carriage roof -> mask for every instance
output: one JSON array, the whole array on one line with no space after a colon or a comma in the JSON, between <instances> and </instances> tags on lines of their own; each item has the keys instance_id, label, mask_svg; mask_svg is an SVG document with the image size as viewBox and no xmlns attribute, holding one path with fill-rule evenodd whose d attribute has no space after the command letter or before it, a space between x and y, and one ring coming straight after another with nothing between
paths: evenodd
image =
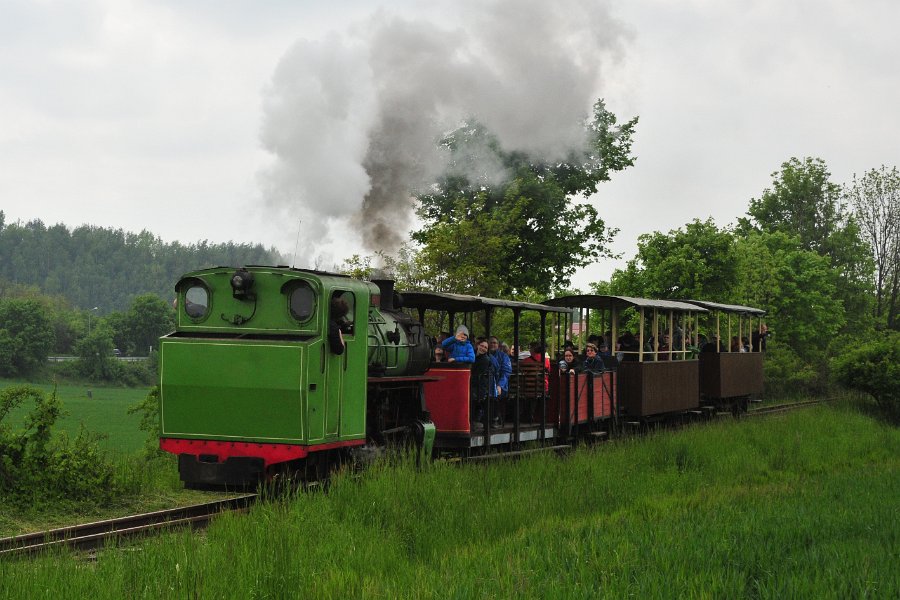
<instances>
[{"instance_id":1,"label":"carriage roof","mask_svg":"<svg viewBox=\"0 0 900 600\"><path fill-rule=\"evenodd\" d=\"M472 312L494 308L508 308L514 310L532 310L545 313L556 313L567 312L561 308L542 304L451 293L411 291L413 292L402 292L403 306L407 308L414 308L422 310L436 310L452 312Z\"/></svg>"},{"instance_id":2,"label":"carriage roof","mask_svg":"<svg viewBox=\"0 0 900 600\"><path fill-rule=\"evenodd\" d=\"M704 307L679 301L651 299L634 297L586 294L581 295L566 296L554 298L546 301L547 305L570 308L587 308L599 310L607 310L617 307L628 306L638 308L645 308L681 312L695 312L704 313L709 311Z\"/></svg>"}]
</instances>

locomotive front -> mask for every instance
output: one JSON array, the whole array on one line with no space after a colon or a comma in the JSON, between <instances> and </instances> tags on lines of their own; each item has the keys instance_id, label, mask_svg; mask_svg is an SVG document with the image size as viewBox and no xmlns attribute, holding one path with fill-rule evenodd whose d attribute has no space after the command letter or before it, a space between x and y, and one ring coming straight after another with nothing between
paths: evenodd
<instances>
[{"instance_id":1,"label":"locomotive front","mask_svg":"<svg viewBox=\"0 0 900 600\"><path fill-rule=\"evenodd\" d=\"M368 400L370 362L378 373L399 378L417 374L421 355L430 351L413 324L370 304L381 293L376 285L339 275L280 267L249 267L240 269L216 268L188 273L176 285L178 309L175 331L160 340L160 391L161 449L178 455L181 479L190 485L241 485L252 483L284 466L308 471L311 464L316 472L377 435L372 435L373 406ZM349 309L341 321L343 352L329 346L327 334L331 303L339 298ZM418 431L434 430L420 406L405 406L403 426ZM387 399L409 404L410 398L389 394Z\"/></svg>"}]
</instances>

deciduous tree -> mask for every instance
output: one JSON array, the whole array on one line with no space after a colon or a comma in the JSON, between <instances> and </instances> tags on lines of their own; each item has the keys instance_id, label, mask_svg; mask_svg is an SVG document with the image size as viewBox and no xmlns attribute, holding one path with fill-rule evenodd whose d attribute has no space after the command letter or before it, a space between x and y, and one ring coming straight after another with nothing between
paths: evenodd
<instances>
[{"instance_id":1,"label":"deciduous tree","mask_svg":"<svg viewBox=\"0 0 900 600\"><path fill-rule=\"evenodd\" d=\"M425 224L421 230L413 233L413 239L423 245L423 264L430 278L455 289L490 295L509 295L530 288L547 294L553 287L566 287L576 269L609 254L608 245L615 232L607 227L592 204L574 200L588 197L615 172L633 165L631 146L637 118L620 125L601 99L595 106L593 117L587 125L585 150L570 153L566 160L551 163L534 161L526 154L504 150L497 139L478 123L469 123L450 134L444 142L451 156L450 167L435 185L433 191L419 196L418 214Z\"/></svg>"},{"instance_id":2,"label":"deciduous tree","mask_svg":"<svg viewBox=\"0 0 900 600\"><path fill-rule=\"evenodd\" d=\"M804 249L801 241L782 232L770 233L755 232L736 240L736 284L733 297L734 302L764 309L768 312L767 320L779 343L790 347L804 360L817 362L823 360L831 340L845 323L844 307L837 294L829 260L812 251Z\"/></svg>"},{"instance_id":3,"label":"deciduous tree","mask_svg":"<svg viewBox=\"0 0 900 600\"><path fill-rule=\"evenodd\" d=\"M733 234L728 229L719 229L712 220L695 220L684 227L667 233L655 232L639 236L636 256L629 262L624 270L616 270L611 277L610 289L613 293L658 298L690 298L714 301L725 301L730 299L737 281L735 242Z\"/></svg>"},{"instance_id":4,"label":"deciduous tree","mask_svg":"<svg viewBox=\"0 0 900 600\"><path fill-rule=\"evenodd\" d=\"M31 299L0 300L0 374L9 376L26 375L32 373L45 363L49 352L54 343L53 325L41 302Z\"/></svg>"},{"instance_id":5,"label":"deciduous tree","mask_svg":"<svg viewBox=\"0 0 900 600\"><path fill-rule=\"evenodd\" d=\"M875 317L891 328L900 330L900 262L900 173L895 166L889 170L883 166L866 172L861 178L854 175L852 184L844 187L844 194L851 204L862 232L871 249L874 261L874 284L876 296Z\"/></svg>"},{"instance_id":6,"label":"deciduous tree","mask_svg":"<svg viewBox=\"0 0 900 600\"><path fill-rule=\"evenodd\" d=\"M860 234L859 226L842 201L841 188L830 180L831 175L824 162L820 158L791 159L781 164L781 170L772 174L773 180L772 188L764 190L760 198L751 200L748 212L750 219L741 219L742 231L753 229L769 233L781 232L799 239L800 248L828 258L835 283L835 292L843 302L848 323L856 330L865 328L868 320L870 297L870 277L873 268L868 249Z\"/></svg>"}]
</instances>

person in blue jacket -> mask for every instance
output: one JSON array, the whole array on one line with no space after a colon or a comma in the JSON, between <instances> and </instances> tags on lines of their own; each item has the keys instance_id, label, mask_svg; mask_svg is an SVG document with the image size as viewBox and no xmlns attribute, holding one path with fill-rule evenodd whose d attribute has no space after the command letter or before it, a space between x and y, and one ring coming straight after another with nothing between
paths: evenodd
<instances>
[{"instance_id":1,"label":"person in blue jacket","mask_svg":"<svg viewBox=\"0 0 900 600\"><path fill-rule=\"evenodd\" d=\"M475 360L471 371L470 394L473 419L472 428L476 431L482 431L485 406L487 402L491 402L492 410L495 405L498 392L500 388L497 384L499 372L499 366L497 358L489 353L489 343L486 338L480 337L476 340L475 347L476 351Z\"/></svg>"},{"instance_id":2,"label":"person in blue jacket","mask_svg":"<svg viewBox=\"0 0 900 600\"><path fill-rule=\"evenodd\" d=\"M447 356L447 362L468 363L474 363L475 359L475 353L472 344L468 341L469 333L466 325L459 325L456 330L455 336L445 339L441 344Z\"/></svg>"},{"instance_id":3,"label":"person in blue jacket","mask_svg":"<svg viewBox=\"0 0 900 600\"><path fill-rule=\"evenodd\" d=\"M508 353L501 350L501 345L497 337L491 336L489 339L489 353L495 360L497 364L496 397L492 407L493 422L491 426L498 426L502 425L501 416L499 413L499 402L507 400L508 395L509 379L512 372L511 359Z\"/></svg>"}]
</instances>

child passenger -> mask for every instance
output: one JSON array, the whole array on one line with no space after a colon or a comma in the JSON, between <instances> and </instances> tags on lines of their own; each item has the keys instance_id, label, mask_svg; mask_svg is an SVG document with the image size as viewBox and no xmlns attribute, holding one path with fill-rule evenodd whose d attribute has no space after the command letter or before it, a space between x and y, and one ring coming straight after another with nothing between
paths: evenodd
<instances>
[{"instance_id":1,"label":"child passenger","mask_svg":"<svg viewBox=\"0 0 900 600\"><path fill-rule=\"evenodd\" d=\"M467 327L461 324L457 327L455 336L445 339L441 344L447 356L447 362L468 363L473 363L475 360L475 354L474 349L468 340L469 334Z\"/></svg>"}]
</instances>

